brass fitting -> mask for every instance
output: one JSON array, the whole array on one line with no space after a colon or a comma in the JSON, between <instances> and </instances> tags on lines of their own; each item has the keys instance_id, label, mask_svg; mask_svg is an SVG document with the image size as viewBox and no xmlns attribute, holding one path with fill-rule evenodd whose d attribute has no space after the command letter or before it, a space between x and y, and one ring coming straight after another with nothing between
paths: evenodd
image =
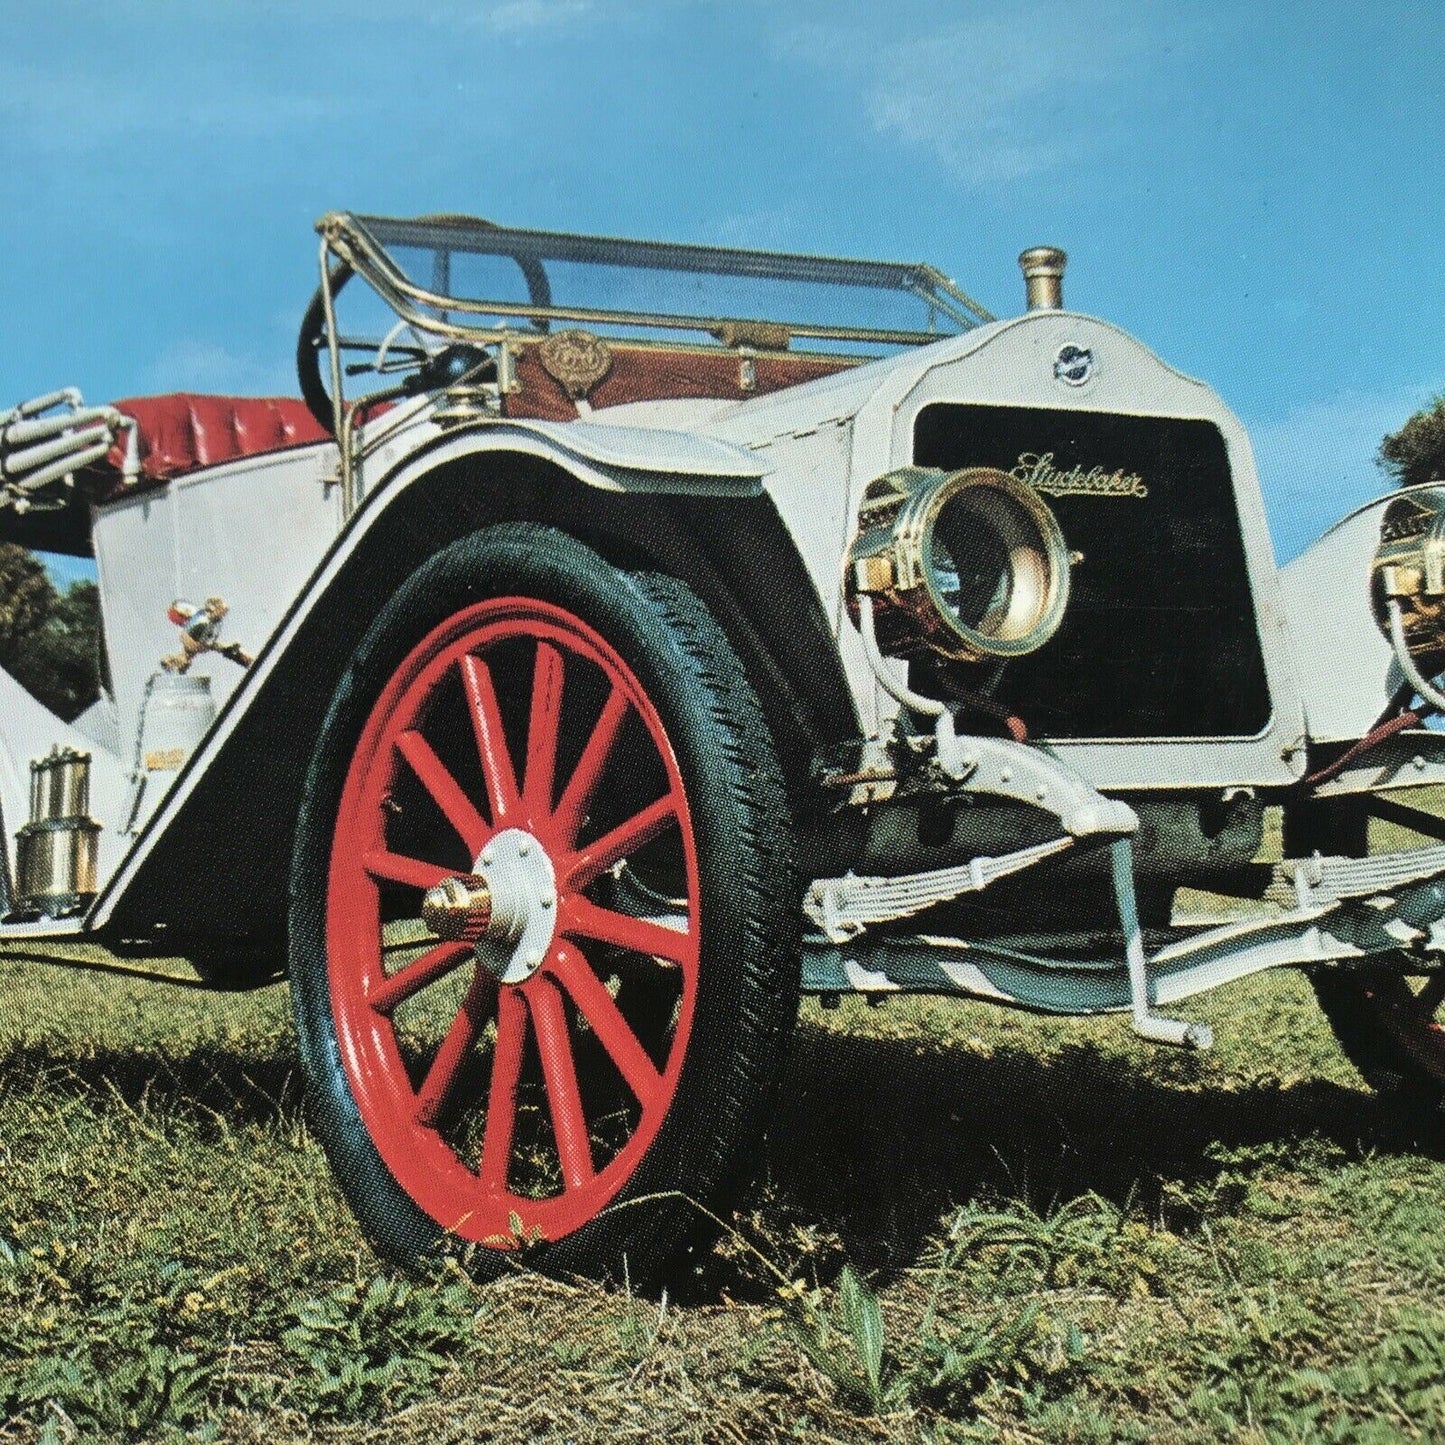
<instances>
[{"instance_id":1,"label":"brass fitting","mask_svg":"<svg viewBox=\"0 0 1445 1445\"><path fill-rule=\"evenodd\" d=\"M492 892L485 879L472 875L467 877L449 877L428 890L423 899L421 911L423 922L442 941L475 944L487 935L492 921Z\"/></svg>"},{"instance_id":2,"label":"brass fitting","mask_svg":"<svg viewBox=\"0 0 1445 1445\"><path fill-rule=\"evenodd\" d=\"M1390 636L1389 606L1392 599L1399 604L1405 642L1412 657L1431 674L1445 662L1445 488L1415 488L1393 499L1383 513L1380 540L1372 562L1370 583L1372 610L1383 634Z\"/></svg>"},{"instance_id":3,"label":"brass fitting","mask_svg":"<svg viewBox=\"0 0 1445 1445\"><path fill-rule=\"evenodd\" d=\"M1028 249L1021 253L1018 259L1026 284L1027 309L1031 311L1042 309L1063 309L1062 279L1067 261L1066 252L1054 247L1040 246Z\"/></svg>"},{"instance_id":4,"label":"brass fitting","mask_svg":"<svg viewBox=\"0 0 1445 1445\"><path fill-rule=\"evenodd\" d=\"M855 623L862 623L858 600L862 594L874 597L878 644L884 656L912 657L927 649L959 662L991 662L1023 656L1045 644L1061 624L1070 592L1070 554L1053 512L1031 485L995 468L966 468L950 473L928 468L902 467L873 480L864 493L843 579L845 602Z\"/></svg>"}]
</instances>

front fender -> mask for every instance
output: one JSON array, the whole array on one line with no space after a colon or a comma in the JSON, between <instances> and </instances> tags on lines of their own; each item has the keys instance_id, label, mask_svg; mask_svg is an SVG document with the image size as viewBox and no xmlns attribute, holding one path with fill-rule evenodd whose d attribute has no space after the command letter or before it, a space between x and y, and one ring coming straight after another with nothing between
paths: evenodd
<instances>
[{"instance_id":1,"label":"front fender","mask_svg":"<svg viewBox=\"0 0 1445 1445\"><path fill-rule=\"evenodd\" d=\"M1383 509L1400 493L1392 492L1363 505L1332 526L1280 572L1281 587L1311 742L1326 743L1358 739L1368 733L1404 681L1390 645L1375 622L1370 599L1370 567L1379 539Z\"/></svg>"},{"instance_id":2,"label":"front fender","mask_svg":"<svg viewBox=\"0 0 1445 1445\"><path fill-rule=\"evenodd\" d=\"M721 439L684 432L580 420L567 422L526 419L481 419L455 427L443 428L433 420L401 429L395 439L379 449L383 478L373 487L362 484L368 494L407 485L420 474L461 456L503 451L554 461L580 482L604 491L636 494L738 497L762 495L762 479L772 469L753 452Z\"/></svg>"},{"instance_id":3,"label":"front fender","mask_svg":"<svg viewBox=\"0 0 1445 1445\"><path fill-rule=\"evenodd\" d=\"M716 438L683 432L582 421L517 420L484 425L467 438L490 448L500 444L560 461L581 480L605 490L726 497L762 495L762 479L772 469L753 452Z\"/></svg>"},{"instance_id":4,"label":"front fender","mask_svg":"<svg viewBox=\"0 0 1445 1445\"><path fill-rule=\"evenodd\" d=\"M714 612L749 667L784 751L802 767L817 745L856 734L857 719L822 607L761 480L765 467L729 444L669 435L649 448L621 427L498 423L439 433L408 453L372 487L289 608L96 904L88 925L105 936L145 937L161 922L182 953L184 930L258 935L283 929L291 835L307 761L336 683L374 615L422 560L453 540L492 522L524 519L559 525L623 565L668 571L687 580ZM726 473L698 471L707 459L727 461ZM693 471L668 470L664 465L691 463Z\"/></svg>"}]
</instances>

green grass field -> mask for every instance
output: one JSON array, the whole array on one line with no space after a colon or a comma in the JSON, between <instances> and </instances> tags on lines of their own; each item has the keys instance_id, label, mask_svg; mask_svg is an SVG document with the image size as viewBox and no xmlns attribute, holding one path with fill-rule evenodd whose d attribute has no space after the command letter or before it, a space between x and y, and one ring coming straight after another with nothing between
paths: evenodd
<instances>
[{"instance_id":1,"label":"green grass field","mask_svg":"<svg viewBox=\"0 0 1445 1445\"><path fill-rule=\"evenodd\" d=\"M1420 1144L1363 1088L1337 1052L1301 977L1258 978L1197 1005L1220 1041L1202 1058L1137 1046L1119 1022L1056 1023L932 1001L805 1011L762 1181L715 1254L665 1302L519 1275L481 1292L458 1278L417 1286L383 1271L360 1238L303 1123L286 991L228 998L8 961L0 970L0 1439L441 1440L1427 1440L1445 1438L1445 1173L1437 1138Z\"/></svg>"},{"instance_id":2,"label":"green grass field","mask_svg":"<svg viewBox=\"0 0 1445 1445\"><path fill-rule=\"evenodd\" d=\"M1192 1056L1136 1044L1121 1021L1051 1022L974 1005L917 1000L804 1009L780 1112L756 1188L713 1253L662 1300L517 1274L483 1291L457 1275L422 1284L383 1270L359 1234L304 1123L286 989L228 997L14 961L0 961L0 1441L149 1440L623 1441L1378 1441L1445 1440L1445 1128L1409 1124L1365 1089L1338 1051L1302 976L1260 976L1185 1010L1215 1026L1216 1051Z\"/></svg>"}]
</instances>

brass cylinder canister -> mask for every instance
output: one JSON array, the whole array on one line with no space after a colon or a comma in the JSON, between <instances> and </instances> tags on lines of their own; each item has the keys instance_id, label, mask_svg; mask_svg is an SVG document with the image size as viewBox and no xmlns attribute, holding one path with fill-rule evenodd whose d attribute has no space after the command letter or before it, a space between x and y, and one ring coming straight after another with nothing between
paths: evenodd
<instances>
[{"instance_id":1,"label":"brass cylinder canister","mask_svg":"<svg viewBox=\"0 0 1445 1445\"><path fill-rule=\"evenodd\" d=\"M1039 246L1025 250L1018 258L1026 283L1026 301L1028 310L1057 310L1063 308L1063 279L1067 258L1066 252L1054 247Z\"/></svg>"},{"instance_id":2,"label":"brass cylinder canister","mask_svg":"<svg viewBox=\"0 0 1445 1445\"><path fill-rule=\"evenodd\" d=\"M82 911L97 894L98 845L101 825L89 816L90 754L57 745L45 757L31 761L30 821L17 832L15 898L18 911L61 917Z\"/></svg>"}]
</instances>

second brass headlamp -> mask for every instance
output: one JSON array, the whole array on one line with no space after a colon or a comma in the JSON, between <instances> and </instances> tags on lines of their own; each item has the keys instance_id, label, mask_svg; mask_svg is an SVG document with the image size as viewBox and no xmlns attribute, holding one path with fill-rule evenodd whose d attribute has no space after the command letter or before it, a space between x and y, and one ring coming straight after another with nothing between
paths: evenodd
<instances>
[{"instance_id":1,"label":"second brass headlamp","mask_svg":"<svg viewBox=\"0 0 1445 1445\"><path fill-rule=\"evenodd\" d=\"M1432 673L1445 664L1445 489L1421 488L1407 491L1390 502L1383 513L1380 541L1371 566L1371 604L1378 625L1387 638L1391 634L1390 603L1398 604L1404 641L1412 657Z\"/></svg>"},{"instance_id":2,"label":"second brass headlamp","mask_svg":"<svg viewBox=\"0 0 1445 1445\"><path fill-rule=\"evenodd\" d=\"M954 660L976 662L1014 658L1034 651L1053 635L1062 620L1069 596L1070 555L1054 513L1029 485L995 468L969 468L948 473L935 469L904 466L873 481L865 492L846 568L845 599L856 621L859 595L871 596L879 648L887 656L907 657L928 649Z\"/></svg>"}]
</instances>

